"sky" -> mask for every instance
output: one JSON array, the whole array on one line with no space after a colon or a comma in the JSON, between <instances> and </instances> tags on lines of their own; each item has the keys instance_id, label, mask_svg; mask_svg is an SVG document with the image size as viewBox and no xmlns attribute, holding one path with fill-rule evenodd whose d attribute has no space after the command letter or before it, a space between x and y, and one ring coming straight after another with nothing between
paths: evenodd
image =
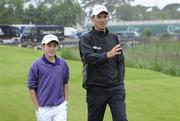
<instances>
[{"instance_id":1,"label":"sky","mask_svg":"<svg viewBox=\"0 0 180 121\"><path fill-rule=\"evenodd\" d=\"M135 2L131 2L131 5L134 5L132 6L136 5L151 6L156 6L161 9L167 5L168 4L175 3L179 3L180 5L180 0L135 0Z\"/></svg>"}]
</instances>

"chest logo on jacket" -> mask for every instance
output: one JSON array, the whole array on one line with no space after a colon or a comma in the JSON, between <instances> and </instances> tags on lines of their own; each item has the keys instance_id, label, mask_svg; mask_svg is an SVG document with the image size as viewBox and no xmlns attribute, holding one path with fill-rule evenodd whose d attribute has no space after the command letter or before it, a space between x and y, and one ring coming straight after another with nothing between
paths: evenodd
<instances>
[{"instance_id":1,"label":"chest logo on jacket","mask_svg":"<svg viewBox=\"0 0 180 121\"><path fill-rule=\"evenodd\" d=\"M103 48L101 47L93 46L93 49L100 50Z\"/></svg>"}]
</instances>

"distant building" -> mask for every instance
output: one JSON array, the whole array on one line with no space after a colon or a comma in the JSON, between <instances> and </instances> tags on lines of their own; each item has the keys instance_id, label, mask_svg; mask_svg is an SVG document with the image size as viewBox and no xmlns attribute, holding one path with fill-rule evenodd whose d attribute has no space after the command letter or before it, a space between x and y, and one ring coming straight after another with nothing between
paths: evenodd
<instances>
[{"instance_id":1,"label":"distant building","mask_svg":"<svg viewBox=\"0 0 180 121\"><path fill-rule=\"evenodd\" d=\"M114 22L109 22L109 24L108 25L110 30L114 32L121 31L135 31L139 33L142 33L147 29L151 31L153 35L164 34L162 33L175 34L180 34L180 20L152 20L148 21L130 21ZM87 30L90 30L92 25L90 24L89 24L86 26Z\"/></svg>"}]
</instances>

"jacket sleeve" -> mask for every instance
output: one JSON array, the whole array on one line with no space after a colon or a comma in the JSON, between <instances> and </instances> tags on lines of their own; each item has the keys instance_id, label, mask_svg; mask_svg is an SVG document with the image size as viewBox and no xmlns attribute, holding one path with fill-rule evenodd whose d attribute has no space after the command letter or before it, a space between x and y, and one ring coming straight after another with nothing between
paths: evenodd
<instances>
[{"instance_id":1,"label":"jacket sleeve","mask_svg":"<svg viewBox=\"0 0 180 121\"><path fill-rule=\"evenodd\" d=\"M83 63L92 64L97 64L102 63L108 60L107 55L107 53L106 52L100 53L98 53L94 52L93 47L91 43L90 39L86 38L88 37L82 36L81 40L80 38L79 46L81 58L83 62Z\"/></svg>"},{"instance_id":2,"label":"jacket sleeve","mask_svg":"<svg viewBox=\"0 0 180 121\"><path fill-rule=\"evenodd\" d=\"M125 65L123 52L121 52L121 55L118 55L118 71L119 79L120 81L124 81L125 71Z\"/></svg>"},{"instance_id":3,"label":"jacket sleeve","mask_svg":"<svg viewBox=\"0 0 180 121\"><path fill-rule=\"evenodd\" d=\"M118 59L117 65L118 63L118 70L119 80L124 82L125 72L125 68L124 55L122 50L121 49L121 54L116 57L118 57L117 61ZM118 45L120 42L117 36L117 41Z\"/></svg>"}]
</instances>

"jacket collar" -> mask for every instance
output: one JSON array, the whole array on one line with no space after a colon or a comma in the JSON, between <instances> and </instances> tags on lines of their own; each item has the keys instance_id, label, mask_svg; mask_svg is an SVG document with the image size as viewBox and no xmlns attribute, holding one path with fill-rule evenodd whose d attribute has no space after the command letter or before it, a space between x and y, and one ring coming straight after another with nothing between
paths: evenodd
<instances>
[{"instance_id":1,"label":"jacket collar","mask_svg":"<svg viewBox=\"0 0 180 121\"><path fill-rule=\"evenodd\" d=\"M106 27L106 31L105 32L101 31L97 31L93 25L92 29L93 30L91 31L99 36L106 36L109 32L107 28Z\"/></svg>"}]
</instances>

